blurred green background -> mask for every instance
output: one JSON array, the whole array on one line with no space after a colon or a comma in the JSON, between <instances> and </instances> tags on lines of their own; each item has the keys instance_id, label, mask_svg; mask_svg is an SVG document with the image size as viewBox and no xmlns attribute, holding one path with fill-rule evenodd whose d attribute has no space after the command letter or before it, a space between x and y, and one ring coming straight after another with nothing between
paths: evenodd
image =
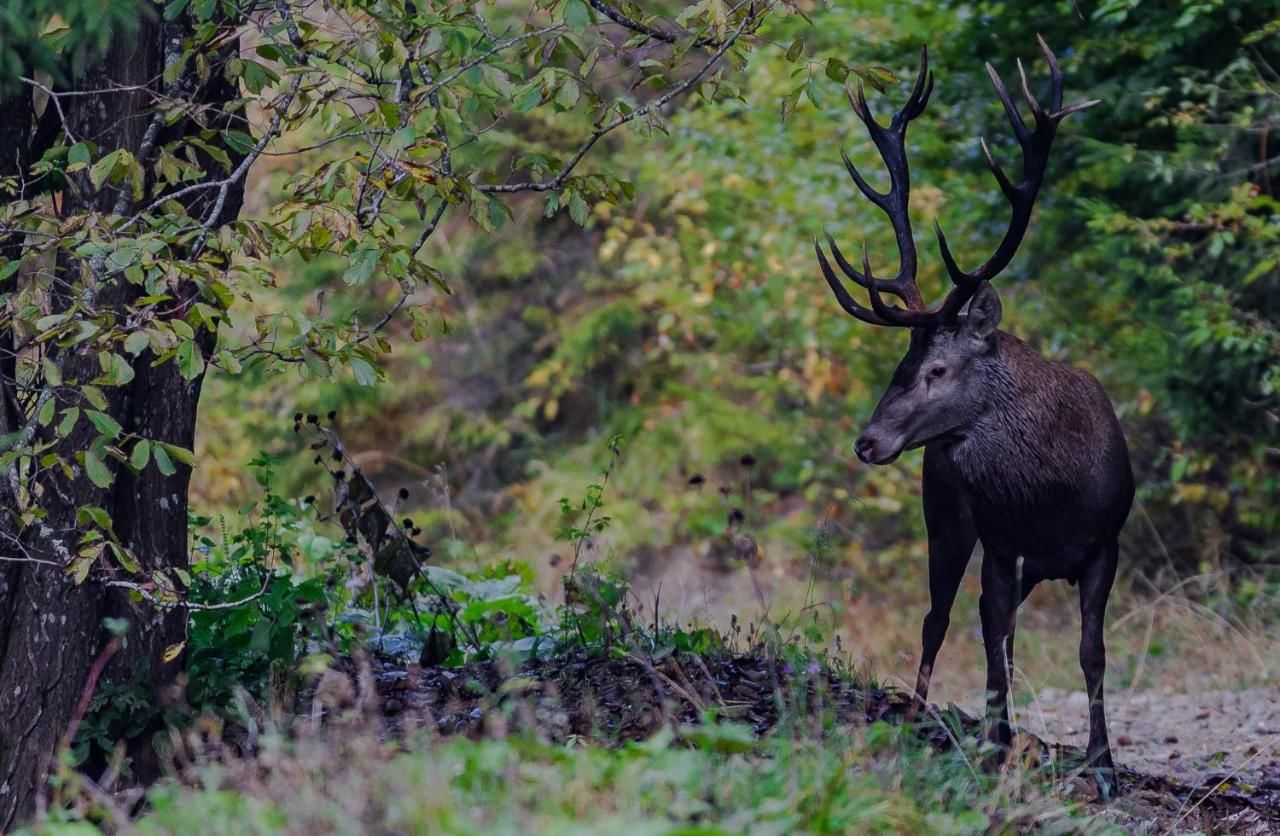
<instances>
[{"instance_id":1,"label":"blurred green background","mask_svg":"<svg viewBox=\"0 0 1280 836\"><path fill-rule=\"evenodd\" d=\"M584 228L562 214L546 220L541 198L514 203L515 220L491 234L456 216L431 239L427 255L448 277L452 295L421 291L437 315L392 322L385 380L364 372L338 384L258 371L210 379L202 410L193 505L206 513L236 509L259 491L244 464L261 450L285 456L277 489L289 496L324 494L329 478L291 431L293 413L337 410L345 444L383 492L410 489L409 507L442 565L470 569L507 559L530 566L543 593L553 598L569 558L557 537L561 497L580 496L608 461L608 439L621 434L625 450L604 494L610 528L591 542L588 556L626 572L640 601L684 622L770 619L840 640L854 660L906 678L927 604L917 452L884 469L860 465L850 447L906 346L906 334L858 324L841 312L818 275L810 239L826 228L851 253L864 238L880 271L897 264L887 221L858 194L839 161L842 146L878 185L884 179L864 130L846 104L838 67L885 67L902 80L868 96L883 120L907 98L920 45L928 44L937 84L928 112L910 130L914 225L921 250L921 285L936 299L945 279L929 227L939 218L962 265L984 260L1004 229L1008 213L976 141L984 135L1008 171L1017 170L1017 149L982 65L990 60L1011 84L1021 57L1037 91L1048 82L1034 37L1041 33L1064 63L1068 102L1097 97L1103 103L1064 123L1027 241L999 282L1007 328L1049 356L1087 368L1101 379L1124 421L1140 486L1123 545L1125 573L1113 604L1113 680L1123 687L1271 681L1280 543L1280 336L1280 137L1280 20L1273 2L946 2L798 4L806 15L774 19L759 35L779 47L753 51L738 98L677 113L666 135L613 134L590 161L636 184L632 203L594 206ZM343 299L342 264L282 262L289 281L256 299L254 314L364 305L363 320L374 321L399 292L390 285L377 303ZM1039 682L1078 686L1074 640L1045 642L1075 610L1072 589L1039 590L1030 602L1023 660ZM939 696L979 682L974 579L969 579L939 671ZM247 200L261 208L297 161L264 159L251 176ZM468 153L497 153L538 138L492 132ZM734 545L743 530L756 540L757 556ZM741 531L727 523L733 507L745 512ZM784 59L798 40L804 61Z\"/></svg>"}]
</instances>

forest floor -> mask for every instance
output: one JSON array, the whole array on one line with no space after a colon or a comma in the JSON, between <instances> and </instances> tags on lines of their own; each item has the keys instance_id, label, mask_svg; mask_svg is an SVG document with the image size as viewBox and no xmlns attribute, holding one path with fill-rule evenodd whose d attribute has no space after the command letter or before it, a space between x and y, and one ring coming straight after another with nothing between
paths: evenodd
<instances>
[{"instance_id":1,"label":"forest floor","mask_svg":"<svg viewBox=\"0 0 1280 836\"><path fill-rule=\"evenodd\" d=\"M850 728L880 720L902 722L907 697L894 689L864 688L813 662L800 671L787 662L754 655L676 653L657 658L568 656L504 671L492 663L475 663L459 669L406 668L375 660L369 669L388 730L399 735L422 729L480 739L522 731L554 743L645 739L668 726L694 730L709 714L749 726L754 734L777 733L821 737L832 722ZM1241 692L1212 692L1193 697L1120 692L1110 702L1112 740L1125 791L1120 800L1107 807L1091 805L1102 820L1130 829L1187 830L1257 834L1276 832L1280 819L1280 696L1274 688ZM1022 707L1017 723L1036 732L1025 766L1050 769L1072 798L1092 798L1091 786L1076 774L1084 738L1081 729L1087 706L1082 693L1046 690L1035 705ZM979 733L978 720L953 706L920 723L920 735L940 751Z\"/></svg>"}]
</instances>

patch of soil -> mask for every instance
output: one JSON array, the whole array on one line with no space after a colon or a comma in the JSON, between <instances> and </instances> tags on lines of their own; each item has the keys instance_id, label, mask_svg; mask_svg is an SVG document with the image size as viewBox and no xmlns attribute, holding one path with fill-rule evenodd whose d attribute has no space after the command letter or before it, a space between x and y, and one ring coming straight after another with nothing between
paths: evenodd
<instances>
[{"instance_id":1,"label":"patch of soil","mask_svg":"<svg viewBox=\"0 0 1280 836\"><path fill-rule=\"evenodd\" d=\"M705 711L713 708L718 716L748 724L761 736L775 727L780 717L833 718L836 722L865 724L902 715L907 703L905 696L878 688L862 689L815 663L800 671L787 662L755 656L672 654L649 660L572 653L549 661L532 661L515 670L504 670L495 662L479 662L455 669L435 668L405 670L390 662L373 661L373 672L388 730L397 733L427 726L442 734L461 734L476 738L516 731L531 731L552 742L564 742L572 737L608 744L647 739L668 722L691 724L700 722ZM946 733L939 729L940 743Z\"/></svg>"},{"instance_id":2,"label":"patch of soil","mask_svg":"<svg viewBox=\"0 0 1280 836\"><path fill-rule=\"evenodd\" d=\"M1166 775L1180 782L1196 786L1225 781L1276 791L1280 789L1280 688L1257 688L1238 691L1208 691L1196 694L1116 693L1107 696L1107 711L1115 760L1142 772ZM1087 741L1087 694L1045 688L1032 705L1024 707L1020 721L1031 730L1058 741L1082 747Z\"/></svg>"},{"instance_id":3,"label":"patch of soil","mask_svg":"<svg viewBox=\"0 0 1280 836\"><path fill-rule=\"evenodd\" d=\"M785 716L796 731L821 735L825 721L864 725L878 720L903 721L910 700L895 690L859 687L835 672L814 663L799 668L785 661L754 655L672 653L650 659L590 655L578 652L505 670L495 662L478 662L454 669L405 667L374 658L367 674L388 733L397 735L421 728L478 738L525 730L555 743L577 738L610 745L647 738L667 723L682 725L701 722L706 711L752 726L759 736L772 731ZM1216 770L1181 769L1159 761L1160 749L1135 747L1133 741L1171 738L1193 740L1179 711L1187 711L1193 723L1211 720L1178 703L1146 707L1116 699L1111 729L1124 796L1112 806L1097 810L1121 826L1249 834L1280 833L1280 784L1264 764L1229 777ZM1043 758L1068 779L1081 762L1084 753L1076 744L1077 700L1063 699L1061 705L1042 698L1040 726L1069 743L1048 744L1035 736ZM945 726L936 709L918 725L922 737L941 750L952 745L954 736L978 737L981 722L954 707L947 710ZM1222 696L1221 716L1237 718L1235 728L1206 724L1225 746L1234 747L1243 728L1228 696ZM1191 753L1200 751L1187 743L1187 763L1201 763ZM356 663L348 662L347 672L358 680ZM1150 716L1163 711L1168 715L1157 720Z\"/></svg>"}]
</instances>

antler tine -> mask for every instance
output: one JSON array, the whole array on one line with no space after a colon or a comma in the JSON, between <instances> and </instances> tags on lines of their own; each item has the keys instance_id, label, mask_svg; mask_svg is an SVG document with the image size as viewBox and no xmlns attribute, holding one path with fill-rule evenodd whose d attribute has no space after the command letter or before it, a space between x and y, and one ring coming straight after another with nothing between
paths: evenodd
<instances>
[{"instance_id":1,"label":"antler tine","mask_svg":"<svg viewBox=\"0 0 1280 836\"><path fill-rule=\"evenodd\" d=\"M851 107L868 128L872 130L880 127L876 121L867 103L861 79L856 79L855 87L851 90L846 82L845 89L846 95Z\"/></svg>"},{"instance_id":2,"label":"antler tine","mask_svg":"<svg viewBox=\"0 0 1280 836\"><path fill-rule=\"evenodd\" d=\"M980 138L979 143L987 163L1006 197L1012 199L1015 188L1006 175L992 154L984 138Z\"/></svg>"},{"instance_id":3,"label":"antler tine","mask_svg":"<svg viewBox=\"0 0 1280 836\"><path fill-rule=\"evenodd\" d=\"M900 286L892 281L874 277L864 253L864 269L860 272L847 260L828 231L824 230L824 234L837 264L844 273L857 284L865 289L874 291L891 293L905 300L904 292ZM864 241L863 246L865 252L866 247Z\"/></svg>"},{"instance_id":4,"label":"antler tine","mask_svg":"<svg viewBox=\"0 0 1280 836\"><path fill-rule=\"evenodd\" d=\"M934 78L928 67L927 49L922 49L918 75L910 97L886 127L877 122L868 105L860 79L852 89L846 85L850 105L866 126L890 176L890 189L882 194L871 187L842 150L841 155L848 172L861 192L888 216L893 226L900 255L898 276L890 280L877 278L872 272L867 246L863 243L862 272L851 266L830 235L826 236L834 256L844 274L869 292L871 309L856 302L831 267L816 237L813 242L823 274L842 307L853 316L870 324L915 327L933 326L955 318L984 281L989 281L1007 267L1025 235L1047 165L1050 150L1059 123L1068 116L1098 103L1090 100L1063 108L1062 72L1059 62L1042 37L1036 38L1048 66L1051 80L1050 108L1046 111L1032 94L1024 66L1017 61L1021 91L1035 117L1034 130L1026 123L999 74L989 62L985 66L1022 152L1022 177L1015 185L996 160L985 140L980 138L981 151L1012 211L1007 229L991 258L969 273L959 267L938 221L933 224L941 255L954 286L940 306L932 311L925 306L915 283L916 253L908 215L910 185L904 138L908 123L923 112L933 90ZM906 305L905 309L885 303L883 293L896 294Z\"/></svg>"},{"instance_id":5,"label":"antler tine","mask_svg":"<svg viewBox=\"0 0 1280 836\"><path fill-rule=\"evenodd\" d=\"M872 313L881 320L881 324L904 327L914 327L933 324L938 321L939 313L925 309L917 291L914 300L903 294L903 289L915 290L914 282L903 283L902 280L889 281L876 278L870 265L868 249L865 240L862 244L863 271L869 282L865 285L872 305ZM906 309L886 304L880 294L881 290L887 290L896 294L911 306ZM825 260L819 255L820 262ZM858 306L863 311L867 310Z\"/></svg>"},{"instance_id":6,"label":"antler tine","mask_svg":"<svg viewBox=\"0 0 1280 836\"><path fill-rule=\"evenodd\" d=\"M934 77L928 66L928 59L927 44L921 48L920 65L916 82L907 103L898 114L905 122L916 118L924 112L933 90L934 82Z\"/></svg>"},{"instance_id":7,"label":"antler tine","mask_svg":"<svg viewBox=\"0 0 1280 836\"><path fill-rule=\"evenodd\" d=\"M843 309L850 315L861 321L874 325L885 326L891 326L896 324L882 318L872 311L859 304L852 296L832 269L816 236L813 240L814 247L823 276Z\"/></svg>"},{"instance_id":8,"label":"antler tine","mask_svg":"<svg viewBox=\"0 0 1280 836\"><path fill-rule=\"evenodd\" d=\"M868 248L865 240L862 240L862 253L863 271L869 280L867 288L873 311L883 319L892 321L901 309L889 307L883 300L879 292L878 281L874 276L870 265Z\"/></svg>"},{"instance_id":9,"label":"antler tine","mask_svg":"<svg viewBox=\"0 0 1280 836\"><path fill-rule=\"evenodd\" d=\"M1035 119L1038 123L1044 119L1046 115L1043 109L1032 93L1028 81L1022 61L1018 58L1016 64L1020 79L1021 91L1031 110Z\"/></svg>"},{"instance_id":10,"label":"antler tine","mask_svg":"<svg viewBox=\"0 0 1280 836\"><path fill-rule=\"evenodd\" d=\"M1029 136L1029 132L1021 114L1013 103L1002 79L993 66L988 62L985 66L1012 128L1020 143L1025 143Z\"/></svg>"},{"instance_id":11,"label":"antler tine","mask_svg":"<svg viewBox=\"0 0 1280 836\"><path fill-rule=\"evenodd\" d=\"M840 154L847 171L861 192L879 208L884 209L884 203L889 194L881 193L872 188L857 170L845 151L841 147Z\"/></svg>"},{"instance_id":12,"label":"antler tine","mask_svg":"<svg viewBox=\"0 0 1280 836\"><path fill-rule=\"evenodd\" d=\"M1022 179L1016 184L1011 182L998 164L984 140L979 140L983 154L1011 208L1011 216L1007 230L992 257L972 271L966 272L959 268L950 250L940 225L935 222L935 231L944 263L955 286L940 310L944 318L954 317L977 289L981 282L991 280L1009 264L1025 235L1037 195L1043 181L1050 150L1058 125L1066 116L1090 106L1092 101L1062 109L1062 72L1057 59L1042 38L1037 38L1049 66L1052 86L1051 108L1047 113L1032 94L1022 62L1017 61L1023 95L1035 116L1035 129L1030 130L1012 101L999 75L989 63L987 69L1022 151Z\"/></svg>"},{"instance_id":13,"label":"antler tine","mask_svg":"<svg viewBox=\"0 0 1280 836\"><path fill-rule=\"evenodd\" d=\"M924 111L933 90L934 78L929 70L927 49L922 47L918 74L911 93L903 107L894 114L887 127L877 121L867 102L862 81L856 78L854 85L845 85L850 107L864 124L885 165L890 179L889 190L882 192L873 189L842 149L841 156L847 171L861 193L886 214L892 224L899 253L898 275L891 279L876 278L872 272L864 243L863 269L859 271L845 257L830 235L826 236L834 258L844 274L869 292L872 305L870 310L855 303L857 313L847 304L853 301L842 284L838 283L837 297L848 312L867 322L866 314L872 314L881 324L904 325L918 324L917 320L908 314L925 310L925 306L916 284L917 256L908 214L910 185L905 143L906 126ZM896 296L906 305L906 309L886 304L881 296L886 293ZM829 284L836 277L822 253L819 260Z\"/></svg>"},{"instance_id":14,"label":"antler tine","mask_svg":"<svg viewBox=\"0 0 1280 836\"><path fill-rule=\"evenodd\" d=\"M1052 92L1051 97L1051 115L1056 116L1062 110L1063 87L1063 77L1060 65L1056 57L1041 35L1037 33L1036 40L1050 70Z\"/></svg>"}]
</instances>

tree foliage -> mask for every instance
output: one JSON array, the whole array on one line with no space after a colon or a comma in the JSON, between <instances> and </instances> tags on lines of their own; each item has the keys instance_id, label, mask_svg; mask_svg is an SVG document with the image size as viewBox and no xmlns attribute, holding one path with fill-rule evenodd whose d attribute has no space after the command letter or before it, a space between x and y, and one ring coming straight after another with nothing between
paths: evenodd
<instances>
[{"instance_id":1,"label":"tree foliage","mask_svg":"<svg viewBox=\"0 0 1280 836\"><path fill-rule=\"evenodd\" d=\"M235 0L171 0L78 7L36 3L5 7L0 32L23 47L4 53L5 125L0 135L0 248L4 313L0 325L0 592L0 691L21 697L0 704L0 827L30 807L43 762L75 704L76 688L120 651L107 674L116 679L142 672L162 683L181 662L185 618L173 618L188 585L186 492L200 389L208 372L269 376L296 369L305 380L350 377L362 385L381 379L392 319L409 321L414 339L434 331L434 307L452 288L422 248L452 213L487 233L505 224L521 194L541 195L544 213L586 222L590 206L631 198L631 184L589 158L627 127L659 132L673 108L737 95L732 79L776 3L700 2L666 18L607 3L564 0L515 5L463 2L240 3ZM291 279L281 265L336 271L340 280L313 308L278 297L267 311L253 303ZM250 170L284 198L242 211ZM46 679L60 683L35 736L17 720L35 710ZM133 642L106 640L102 620L131 625ZM51 634L41 619L61 606L75 613Z\"/></svg>"}]
</instances>

